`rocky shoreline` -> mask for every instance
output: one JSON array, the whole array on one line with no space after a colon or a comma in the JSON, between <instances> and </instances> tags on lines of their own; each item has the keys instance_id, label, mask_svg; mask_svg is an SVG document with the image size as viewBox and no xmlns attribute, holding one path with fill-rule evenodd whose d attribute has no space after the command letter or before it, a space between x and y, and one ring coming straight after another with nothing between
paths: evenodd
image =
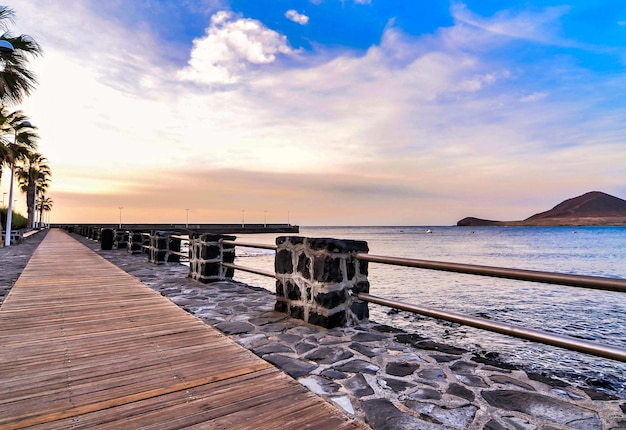
<instances>
[{"instance_id":1,"label":"rocky shoreline","mask_svg":"<svg viewBox=\"0 0 626 430\"><path fill-rule=\"evenodd\" d=\"M626 400L591 390L587 390L497 363L491 356L479 357L469 352L372 322L360 326L328 330L301 322L274 311L275 296L266 290L235 282L219 282L205 285L187 278L188 268L179 264L155 265L148 262L145 255L129 255L123 250L102 251L99 243L77 236L73 236L102 256L199 318L230 336L240 344L277 366L311 390L350 414L366 422L375 429L598 429L626 429ZM0 280L0 300L7 284L26 264L25 256L37 247L43 236L41 232L10 251L0 248L0 260L5 268L9 262L12 271L4 271Z\"/></svg>"}]
</instances>

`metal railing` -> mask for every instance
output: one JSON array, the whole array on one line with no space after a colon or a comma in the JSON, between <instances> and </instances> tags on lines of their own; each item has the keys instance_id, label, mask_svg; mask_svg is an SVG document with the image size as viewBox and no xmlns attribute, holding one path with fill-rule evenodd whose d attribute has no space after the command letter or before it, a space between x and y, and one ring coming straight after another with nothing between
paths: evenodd
<instances>
[{"instance_id":1,"label":"metal railing","mask_svg":"<svg viewBox=\"0 0 626 430\"><path fill-rule=\"evenodd\" d=\"M626 362L626 348L602 344L576 338L470 316L378 297L367 293L359 293L355 295L359 300L410 312L438 319L460 324L553 346L619 361ZM626 292L626 279L619 279L593 276L577 275L517 269L424 260L381 256L359 253L355 256L360 261L467 274L482 276L511 279L609 291ZM225 267L275 278L276 273L229 263L221 263ZM223 240L222 243L227 245L276 250L277 246L255 243Z\"/></svg>"},{"instance_id":2,"label":"metal railing","mask_svg":"<svg viewBox=\"0 0 626 430\"><path fill-rule=\"evenodd\" d=\"M230 263L222 263L222 266L233 269L240 270L246 272L264 276L269 277L276 278L276 273L260 269L243 266ZM251 248L264 249L276 251L277 247L276 245L256 243L250 242L242 242L226 240L221 240L223 245L248 247Z\"/></svg>"}]
</instances>

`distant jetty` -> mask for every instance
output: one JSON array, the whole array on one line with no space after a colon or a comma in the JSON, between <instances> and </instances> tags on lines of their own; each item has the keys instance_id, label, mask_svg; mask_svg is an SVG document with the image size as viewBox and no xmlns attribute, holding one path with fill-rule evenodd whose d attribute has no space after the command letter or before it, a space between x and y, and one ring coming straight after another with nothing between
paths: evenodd
<instances>
[{"instance_id":1,"label":"distant jetty","mask_svg":"<svg viewBox=\"0 0 626 430\"><path fill-rule=\"evenodd\" d=\"M538 213L524 220L514 221L498 221L469 217L464 218L457 222L457 226L626 226L626 200L621 199L599 191L593 191L564 201L547 211Z\"/></svg>"}]
</instances>

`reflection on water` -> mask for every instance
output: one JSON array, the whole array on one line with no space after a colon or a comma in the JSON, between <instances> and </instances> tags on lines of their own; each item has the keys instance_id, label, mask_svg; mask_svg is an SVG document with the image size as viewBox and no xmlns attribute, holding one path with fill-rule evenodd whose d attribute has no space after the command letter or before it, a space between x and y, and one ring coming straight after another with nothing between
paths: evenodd
<instances>
[{"instance_id":1,"label":"reflection on water","mask_svg":"<svg viewBox=\"0 0 626 430\"><path fill-rule=\"evenodd\" d=\"M372 294L388 298L581 338L626 348L626 294L620 293L399 267L370 263L369 277ZM618 227L473 227L364 227L308 228L302 227L300 236L366 240L371 254L578 274L626 278L626 228ZM403 312L390 312L389 308L370 304L370 319L478 352L496 351L507 361L522 364L536 371L557 374L574 372L580 379L609 381L622 396L626 395L626 364L572 352ZM274 267L273 251L237 248L238 264L269 270ZM273 279L237 271L234 279L274 291L275 283ZM238 239L264 243L274 243L275 235L241 235Z\"/></svg>"}]
</instances>

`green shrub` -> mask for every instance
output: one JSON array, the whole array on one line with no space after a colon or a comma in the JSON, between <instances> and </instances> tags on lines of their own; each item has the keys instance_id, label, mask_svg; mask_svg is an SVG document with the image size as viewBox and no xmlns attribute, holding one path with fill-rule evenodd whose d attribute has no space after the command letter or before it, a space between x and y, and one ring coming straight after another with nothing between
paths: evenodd
<instances>
[{"instance_id":1,"label":"green shrub","mask_svg":"<svg viewBox=\"0 0 626 430\"><path fill-rule=\"evenodd\" d=\"M12 219L12 230L24 229L28 227L28 219L23 216L19 213L13 212ZM3 230L6 228L7 208L2 208L0 211L0 217Z\"/></svg>"}]
</instances>

